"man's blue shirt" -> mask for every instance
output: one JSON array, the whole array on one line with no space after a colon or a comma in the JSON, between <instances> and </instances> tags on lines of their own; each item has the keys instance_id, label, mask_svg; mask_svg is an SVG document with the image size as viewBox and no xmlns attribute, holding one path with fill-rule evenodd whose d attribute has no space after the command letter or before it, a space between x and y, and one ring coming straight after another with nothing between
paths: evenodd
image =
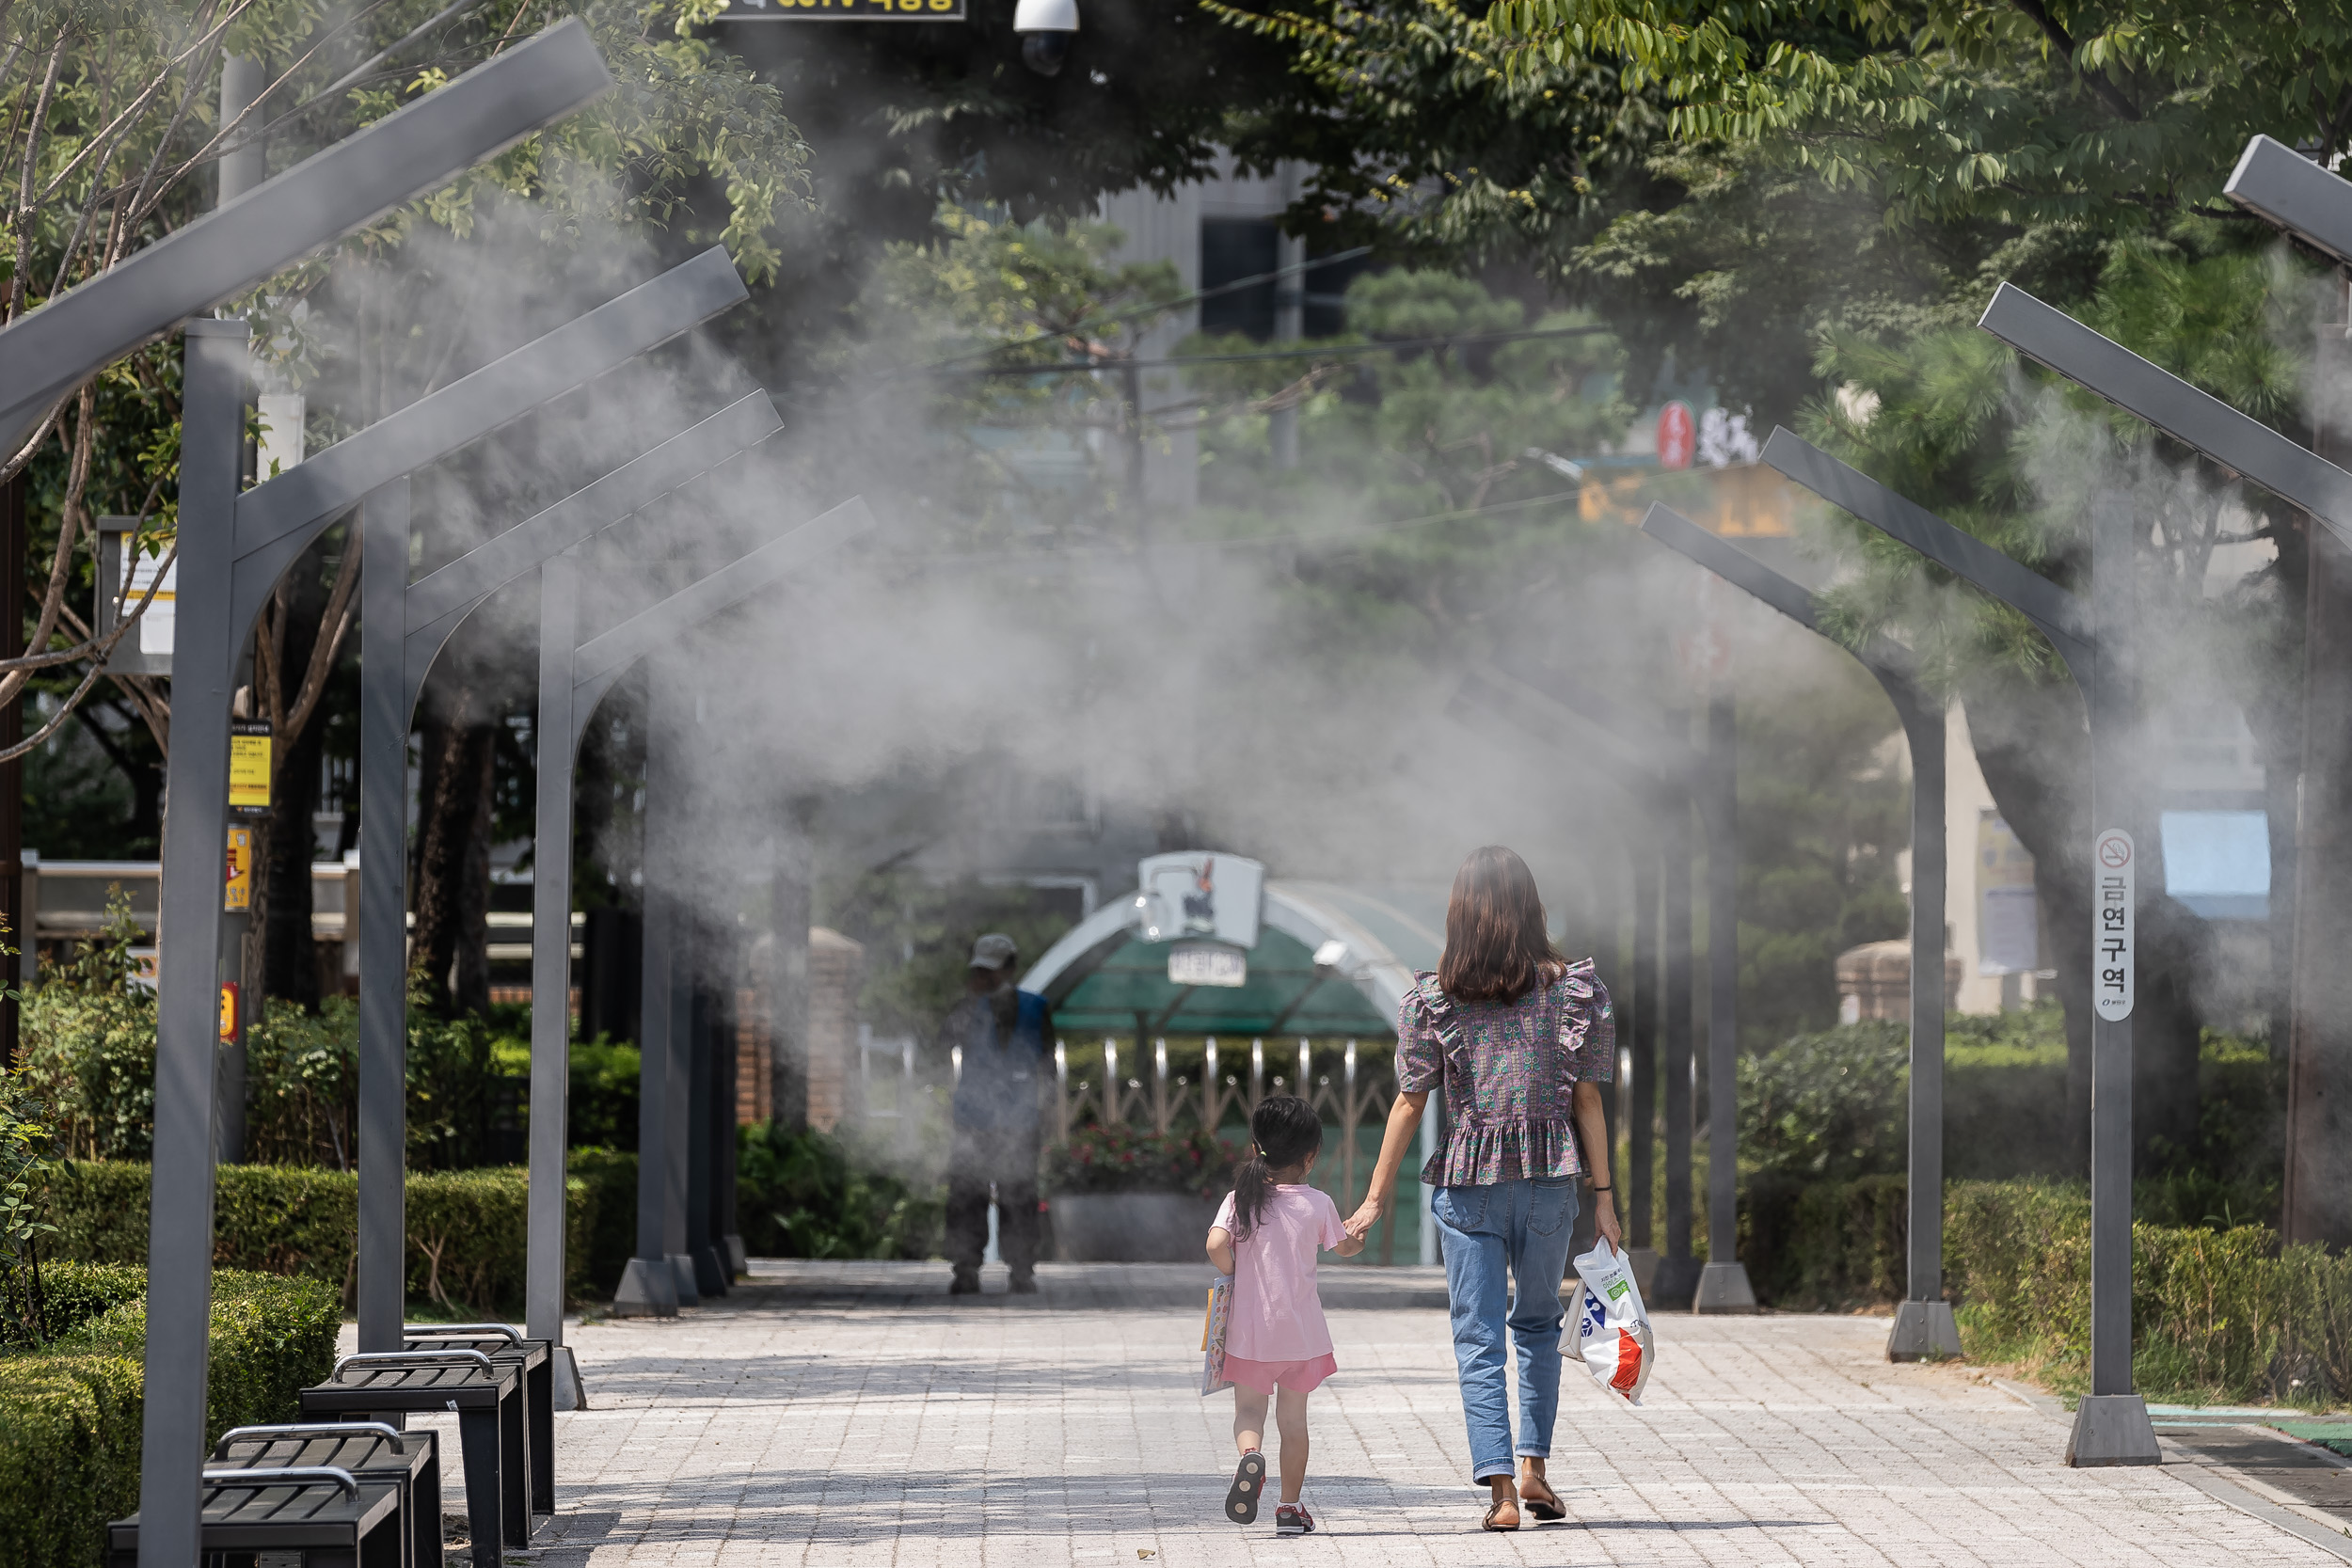
<instances>
[{"instance_id":1,"label":"man's blue shirt","mask_svg":"<svg viewBox=\"0 0 2352 1568\"><path fill-rule=\"evenodd\" d=\"M947 1044L962 1049L962 1067L952 1107L957 1126L979 1131L1036 1127L1040 1116L1049 1008L1044 995L1016 991L1015 1021L1008 1037L1000 1031L991 997L967 993L951 1010L941 1031Z\"/></svg>"}]
</instances>

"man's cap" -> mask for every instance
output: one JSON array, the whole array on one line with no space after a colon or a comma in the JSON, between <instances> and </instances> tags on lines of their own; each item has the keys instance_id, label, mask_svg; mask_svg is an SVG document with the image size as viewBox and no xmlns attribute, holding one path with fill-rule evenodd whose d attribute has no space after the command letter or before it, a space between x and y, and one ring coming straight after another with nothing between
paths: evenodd
<instances>
[{"instance_id":1,"label":"man's cap","mask_svg":"<svg viewBox=\"0 0 2352 1568\"><path fill-rule=\"evenodd\" d=\"M978 938L974 945L968 967L992 970L1001 969L1013 961L1017 956L1017 948L1012 939L1003 933L989 933Z\"/></svg>"}]
</instances>

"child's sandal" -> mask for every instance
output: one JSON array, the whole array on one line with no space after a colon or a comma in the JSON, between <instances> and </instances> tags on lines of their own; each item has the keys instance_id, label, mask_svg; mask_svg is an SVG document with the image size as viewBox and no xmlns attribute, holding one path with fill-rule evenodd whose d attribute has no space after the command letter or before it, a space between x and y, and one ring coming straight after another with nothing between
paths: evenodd
<instances>
[{"instance_id":1,"label":"child's sandal","mask_svg":"<svg viewBox=\"0 0 2352 1568\"><path fill-rule=\"evenodd\" d=\"M1236 1523L1247 1525L1255 1522L1266 1470L1264 1456L1255 1449L1241 1456L1225 1505L1226 1517Z\"/></svg>"}]
</instances>

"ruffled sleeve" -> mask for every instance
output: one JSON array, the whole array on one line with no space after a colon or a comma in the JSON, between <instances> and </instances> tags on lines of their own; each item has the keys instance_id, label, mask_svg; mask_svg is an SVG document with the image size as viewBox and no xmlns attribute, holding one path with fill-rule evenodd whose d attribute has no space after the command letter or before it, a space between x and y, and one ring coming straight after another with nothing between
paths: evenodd
<instances>
[{"instance_id":1,"label":"ruffled sleeve","mask_svg":"<svg viewBox=\"0 0 2352 1568\"><path fill-rule=\"evenodd\" d=\"M1569 1082L1612 1083L1617 1062L1613 1003L1603 983L1599 980L1593 960L1588 958L1571 966L1557 984L1563 992L1559 1040L1564 1076Z\"/></svg>"},{"instance_id":2,"label":"ruffled sleeve","mask_svg":"<svg viewBox=\"0 0 2352 1568\"><path fill-rule=\"evenodd\" d=\"M1408 1094L1437 1090L1443 1079L1443 1046L1438 1032L1438 1021L1432 1012L1428 994L1436 990L1434 974L1425 973L1416 975L1416 985L1406 992L1401 1005L1396 1033L1395 1068L1399 1091Z\"/></svg>"}]
</instances>

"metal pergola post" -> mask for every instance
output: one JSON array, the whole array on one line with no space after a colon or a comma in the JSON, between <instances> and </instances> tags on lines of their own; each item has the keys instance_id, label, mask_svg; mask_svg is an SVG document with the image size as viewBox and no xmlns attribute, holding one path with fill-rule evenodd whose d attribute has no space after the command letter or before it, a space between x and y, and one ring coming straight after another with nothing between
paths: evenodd
<instances>
[{"instance_id":1,"label":"metal pergola post","mask_svg":"<svg viewBox=\"0 0 2352 1568\"><path fill-rule=\"evenodd\" d=\"M1740 1307L1739 1291L1746 1285L1745 1270L1733 1259L1724 1297L1700 1307L1706 1274L1692 1253L1693 1036L1692 846L1690 828L1694 802L1693 778L1705 784L1706 758L1665 727L1649 723L1630 710L1572 680L1541 673L1534 680L1495 670L1473 672L1461 689L1502 712L1537 704L1580 720L1616 744L1624 763L1639 772L1641 798L1651 804L1659 845L1663 933L1663 1051L1659 1071L1664 1085L1667 1245L1645 1294L1658 1307L1721 1312L1754 1309L1752 1290ZM1726 1011L1719 991L1737 978L1736 962L1710 970L1710 1022ZM1732 1146L1737 1130L1710 1121L1710 1151ZM1710 921L1719 922L1725 884L1710 878ZM1701 819L1722 821L1722 813L1701 811Z\"/></svg>"},{"instance_id":2,"label":"metal pergola post","mask_svg":"<svg viewBox=\"0 0 2352 1568\"><path fill-rule=\"evenodd\" d=\"M2083 694L2090 737L2094 935L2092 1085L2091 1389L2079 1403L2066 1458L2075 1465L2156 1464L2161 1459L2144 1402L2131 1382L2131 1151L2130 1141L2133 866L2140 820L2126 752L2132 731L2133 701L2123 662L2131 626L2132 518L2127 499L2106 491L2094 499L2091 536L2095 603L2090 609L2058 585L1780 428L1765 446L1763 460L1783 474L2021 611L2048 638ZM2100 942L2110 935L2106 910L2120 915L2121 954L2100 961ZM2112 990L2102 986L2103 970L2121 977Z\"/></svg>"},{"instance_id":3,"label":"metal pergola post","mask_svg":"<svg viewBox=\"0 0 2352 1568\"><path fill-rule=\"evenodd\" d=\"M2126 410L2225 468L2295 504L2339 538L2352 544L2352 474L2009 284L2001 285L1979 325L2023 355ZM2105 1059L2094 1053L2092 1187L2094 1203L2093 1395L2122 1395L2130 1389L2128 1294L2130 1188L2128 1098L2100 1090L2095 1080ZM2352 244L2352 186L2263 136L2250 141L2226 189L2239 203L2311 241L2341 261ZM2094 995L2099 1006L2095 1030L2128 1031L2133 984L2133 876L2121 878L2125 902L2120 960L2114 955L2118 932L2108 924L2119 854L2130 864L2132 845L2102 828L2094 844ZM2122 497L2106 492L2093 503L2093 558L2116 568L2094 572L2093 594L2103 653L2120 666L2135 614L2131 571L2134 522ZM2133 670L2106 670L2099 689L2113 713L2105 726L2093 713L2093 780L2128 778ZM2108 1265L2125 1283L2102 1310L2095 1279L2103 1243L2120 1253ZM2078 1418L2076 1449L2104 1454L2109 1440L2105 1431L2088 1433ZM2104 1232L2097 1206L2103 1195L2114 1211ZM2101 1330L2110 1340L2102 1372ZM2106 1161L2099 1154L2103 1135L2112 1147ZM2110 809L2098 821L2118 822Z\"/></svg>"},{"instance_id":4,"label":"metal pergola post","mask_svg":"<svg viewBox=\"0 0 2352 1568\"><path fill-rule=\"evenodd\" d=\"M594 505L569 503L514 540L493 541L457 564L416 603L419 638L411 644L407 475L710 318L747 296L723 251L715 247L398 411L246 497L276 529L294 521L268 547L271 580L320 528L364 494L361 650L361 870L357 941L359 960L358 1338L363 1354L399 1350L405 1323L405 1210L406 751L409 718L424 668L456 622L496 584L529 565L532 547L579 526Z\"/></svg>"},{"instance_id":5,"label":"metal pergola post","mask_svg":"<svg viewBox=\"0 0 2352 1568\"><path fill-rule=\"evenodd\" d=\"M1678 780L1687 810L1666 833L1665 901L1670 971L1679 956L1680 975L1669 974L1666 1078L1669 1243L1651 1291L1659 1305L1688 1304L1698 1314L1742 1314L1756 1309L1752 1285L1736 1254L1737 1149L1737 829L1734 714L1728 693L1709 700L1708 745L1696 749L1672 730L1571 679L1545 672L1523 681L1630 750L1663 779ZM1695 808L1708 853L1709 1082L1709 1260L1693 1273L1690 1233L1691 1177L1692 958L1689 808Z\"/></svg>"},{"instance_id":6,"label":"metal pergola post","mask_svg":"<svg viewBox=\"0 0 2352 1568\"><path fill-rule=\"evenodd\" d=\"M689 745L686 706L691 700L691 675L674 651L664 648L647 658L647 753L643 861L644 915L641 1012L640 1258L660 1258L670 1271L678 1306L699 1305L702 1285L689 1248L686 1193L691 1101L691 930L673 877L685 851Z\"/></svg>"},{"instance_id":7,"label":"metal pergola post","mask_svg":"<svg viewBox=\"0 0 2352 1568\"><path fill-rule=\"evenodd\" d=\"M362 1088L359 1312L362 1350L399 1349L405 1315L405 1158L384 1162L378 1150L405 1151L406 748L414 711L431 664L456 626L487 598L549 559L623 519L772 434L781 425L766 394L754 392L416 581L408 584L408 484L405 477L384 487L366 503L362 616L361 869L358 922ZM707 255L644 287L653 292L634 310L600 324L616 343L639 343L724 309L743 293L723 256ZM548 1103L561 1128L564 1096ZM561 1175L554 1183L560 1228Z\"/></svg>"},{"instance_id":8,"label":"metal pergola post","mask_svg":"<svg viewBox=\"0 0 2352 1568\"><path fill-rule=\"evenodd\" d=\"M1852 652L1884 689L1904 730L1912 766L1910 917L1911 936L1907 1291L1888 1339L1887 1355L1892 1362L1958 1356L1962 1354L1952 1309L1944 1298L1942 1270L1943 1075L1945 1046L1946 732L1942 708L1919 686L1911 651L1879 637ZM1818 635L1828 638L1812 594L1665 505L1653 504L1642 526L1651 536Z\"/></svg>"},{"instance_id":9,"label":"metal pergola post","mask_svg":"<svg viewBox=\"0 0 2352 1568\"><path fill-rule=\"evenodd\" d=\"M236 641L228 610L233 579L232 538L242 451L248 330L243 321L190 321L184 341L178 594L183 602L175 634L174 742L168 761L168 816L160 868L157 1031L141 1472L141 1561L174 1568L193 1568L199 1558L199 1502L205 1430L214 1217L214 1139L217 948L223 915L222 842L227 818L230 686Z\"/></svg>"},{"instance_id":10,"label":"metal pergola post","mask_svg":"<svg viewBox=\"0 0 2352 1568\"><path fill-rule=\"evenodd\" d=\"M1624 1086L1629 1198L1626 1224L1629 1251L1644 1273L1654 1273L1657 1257L1653 1223L1653 1180L1658 1106L1660 1013L1663 991L1660 902L1661 864L1658 846L1654 843L1633 848L1631 885L1634 926L1632 965L1635 977L1633 1026L1628 1033L1629 1081Z\"/></svg>"},{"instance_id":11,"label":"metal pergola post","mask_svg":"<svg viewBox=\"0 0 2352 1568\"><path fill-rule=\"evenodd\" d=\"M142 1561L183 1568L197 1561L206 1410L215 1163L216 963L223 913L221 854L226 820L230 688L237 653L280 570L318 531L297 522L276 528L258 499L284 479L240 496L249 332L244 322L188 321L184 341L174 742L167 774L169 817L159 894L158 1030L140 1496ZM597 97L612 85L581 24L566 22L242 197L0 331L0 438L19 442L83 378L188 317Z\"/></svg>"},{"instance_id":12,"label":"metal pergola post","mask_svg":"<svg viewBox=\"0 0 2352 1568\"><path fill-rule=\"evenodd\" d=\"M580 637L578 546L542 568L539 737L540 840L568 846L572 783L580 741L598 701L631 664L675 643L692 627L776 583L871 526L863 499L852 499L719 568L596 636ZM619 1315L675 1315L679 1304L678 1273L665 1245L673 1171L669 1149L683 1146L684 1080L670 1058L671 962L651 840L672 789L658 788L654 772L670 767L677 749L648 734L647 863L643 1018L641 1046L640 1167L638 1248L616 1292L614 1310ZM534 884L532 1032L534 1106L543 1091L561 1101L568 1039L567 1016L570 860L567 853L538 857ZM527 1298L534 1338L550 1325L560 1331L563 1304L563 1119L532 1117L532 1241ZM679 1232L684 1228L684 1167L675 1170ZM648 720L660 726L666 705L655 700Z\"/></svg>"}]
</instances>

